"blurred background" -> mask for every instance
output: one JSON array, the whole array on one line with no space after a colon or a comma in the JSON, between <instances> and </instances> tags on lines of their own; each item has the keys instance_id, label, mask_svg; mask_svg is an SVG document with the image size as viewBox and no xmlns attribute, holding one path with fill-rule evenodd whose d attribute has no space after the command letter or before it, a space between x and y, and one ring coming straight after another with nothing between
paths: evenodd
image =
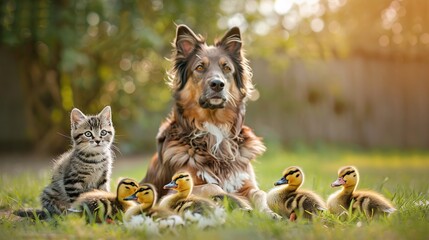
<instances>
[{"instance_id":1,"label":"blurred background","mask_svg":"<svg viewBox=\"0 0 429 240\"><path fill-rule=\"evenodd\" d=\"M372 1L350 0L230 0L169 1L157 0L132 1L128 0L37 0L1 0L0 8L0 153L27 152L45 154L57 154L69 148L70 111L74 106L89 114L96 114L106 105L112 105L117 144L123 155L153 152L155 148L155 138L159 125L171 110L171 93L165 82L176 24L186 24L207 38L210 43L232 26L239 26L242 31L245 49L254 73L253 79L257 90L248 103L246 121L266 142L278 144L282 147L325 145L351 146L367 149L429 149L429 0L382 0Z\"/></svg>"}]
</instances>

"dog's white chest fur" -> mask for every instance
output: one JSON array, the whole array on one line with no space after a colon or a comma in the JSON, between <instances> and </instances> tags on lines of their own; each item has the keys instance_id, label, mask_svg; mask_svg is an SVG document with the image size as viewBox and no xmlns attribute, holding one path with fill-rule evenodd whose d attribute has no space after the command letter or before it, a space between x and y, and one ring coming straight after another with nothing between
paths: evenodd
<instances>
[{"instance_id":1,"label":"dog's white chest fur","mask_svg":"<svg viewBox=\"0 0 429 240\"><path fill-rule=\"evenodd\" d=\"M225 128L227 127L221 126L217 126L213 124L206 122L205 122L203 126L207 132L215 137L216 141L216 142L213 146L213 147L212 151L215 152L218 150L219 146L224 139L228 137L229 133L229 130Z\"/></svg>"},{"instance_id":2,"label":"dog's white chest fur","mask_svg":"<svg viewBox=\"0 0 429 240\"><path fill-rule=\"evenodd\" d=\"M228 137L228 132L230 131L223 126L219 126L206 122L203 125L206 131L214 136L215 136L216 140L217 143L221 142L224 139Z\"/></svg>"},{"instance_id":3,"label":"dog's white chest fur","mask_svg":"<svg viewBox=\"0 0 429 240\"><path fill-rule=\"evenodd\" d=\"M238 172L230 174L229 176L224 179L223 178L221 183L213 177L208 173L204 171L198 171L196 175L207 183L219 185L221 188L227 192L236 192L241 189L244 184L246 180L250 179L250 175L246 172Z\"/></svg>"}]
</instances>

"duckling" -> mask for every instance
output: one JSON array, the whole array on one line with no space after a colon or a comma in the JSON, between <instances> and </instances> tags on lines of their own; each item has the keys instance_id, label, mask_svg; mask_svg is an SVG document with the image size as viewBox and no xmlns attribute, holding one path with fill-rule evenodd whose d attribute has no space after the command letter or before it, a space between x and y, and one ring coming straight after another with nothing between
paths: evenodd
<instances>
[{"instance_id":1,"label":"duckling","mask_svg":"<svg viewBox=\"0 0 429 240\"><path fill-rule=\"evenodd\" d=\"M271 210L284 217L288 218L292 221L296 220L297 213L302 214L303 217L311 220L313 215L318 213L327 209L325 203L320 196L311 191L299 189L304 181L304 173L299 167L293 166L286 168L283 172L283 177L278 181L274 183L275 187L268 192L267 197L267 203Z\"/></svg>"},{"instance_id":2,"label":"duckling","mask_svg":"<svg viewBox=\"0 0 429 240\"><path fill-rule=\"evenodd\" d=\"M183 219L172 211L168 209L154 206L157 200L157 193L156 189L154 185L148 183L144 183L137 189L135 193L123 199L127 201L132 200L136 200L140 204L132 207L128 209L125 213L124 218L124 223L127 228L144 228L148 230L152 233L158 235L159 231L167 228L171 229L175 227L175 226L184 225Z\"/></svg>"},{"instance_id":3,"label":"duckling","mask_svg":"<svg viewBox=\"0 0 429 240\"><path fill-rule=\"evenodd\" d=\"M100 223L104 221L108 222L112 222L116 215L120 212L124 212L131 207L136 205L136 203L131 201L125 201L124 198L132 194L136 191L138 187L138 183L134 180L129 178L124 178L118 183L117 190L116 194L104 191L98 190L91 191L80 195L73 204L69 211L76 212L85 213L87 218L87 222L94 222Z\"/></svg>"},{"instance_id":4,"label":"duckling","mask_svg":"<svg viewBox=\"0 0 429 240\"><path fill-rule=\"evenodd\" d=\"M187 172L178 172L172 176L172 181L164 186L164 189L169 189L177 191L177 193L163 197L160 202L160 207L171 209L180 214L184 218L186 222L195 222L199 228L204 228L212 226L216 226L224 223L226 216L224 209L218 206L212 201L208 199L196 196L191 194L193 187L193 181L191 175Z\"/></svg>"},{"instance_id":5,"label":"duckling","mask_svg":"<svg viewBox=\"0 0 429 240\"><path fill-rule=\"evenodd\" d=\"M328 210L332 213L339 215L346 213L349 208L351 207L353 211L357 210L363 212L368 218L377 215L387 214L388 215L396 211L391 202L377 192L367 190L361 191L355 191L359 181L359 174L357 168L353 166L347 166L339 169L338 174L338 179L331 184L331 187L337 187L342 186L342 189L330 195L327 202Z\"/></svg>"}]
</instances>

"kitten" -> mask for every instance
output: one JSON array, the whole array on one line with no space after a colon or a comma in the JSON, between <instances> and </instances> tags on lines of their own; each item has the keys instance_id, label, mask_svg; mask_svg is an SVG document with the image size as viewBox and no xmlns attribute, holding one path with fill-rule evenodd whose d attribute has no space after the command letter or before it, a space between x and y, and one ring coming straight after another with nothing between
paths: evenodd
<instances>
[{"instance_id":1,"label":"kitten","mask_svg":"<svg viewBox=\"0 0 429 240\"><path fill-rule=\"evenodd\" d=\"M109 191L110 186L109 182L110 178L113 159L111 147L114 137L114 130L111 118L111 109L108 105L97 116L87 116L75 107L71 112L71 134L73 146L72 149L62 155L55 161L52 175L51 182L43 191L40 197L44 211L40 210L36 211L37 217L42 219L54 214L60 214L66 211L80 194L91 191L95 189ZM29 211L16 211L15 215L32 217Z\"/></svg>"}]
</instances>

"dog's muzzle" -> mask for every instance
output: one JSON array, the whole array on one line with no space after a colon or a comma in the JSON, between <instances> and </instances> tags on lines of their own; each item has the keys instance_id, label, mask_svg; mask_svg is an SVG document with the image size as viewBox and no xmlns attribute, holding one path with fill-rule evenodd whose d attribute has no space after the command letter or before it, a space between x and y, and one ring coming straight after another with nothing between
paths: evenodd
<instances>
[{"instance_id":1,"label":"dog's muzzle","mask_svg":"<svg viewBox=\"0 0 429 240\"><path fill-rule=\"evenodd\" d=\"M207 108L211 109L224 108L225 106L226 98L224 92L225 82L217 78L210 80L208 83L209 88L206 89L205 94L202 95L199 100L199 103L202 108Z\"/></svg>"},{"instance_id":2,"label":"dog's muzzle","mask_svg":"<svg viewBox=\"0 0 429 240\"><path fill-rule=\"evenodd\" d=\"M226 98L225 97L215 96L207 98L208 97L202 96L201 96L199 100L199 103L202 108L216 109L225 107Z\"/></svg>"}]
</instances>

